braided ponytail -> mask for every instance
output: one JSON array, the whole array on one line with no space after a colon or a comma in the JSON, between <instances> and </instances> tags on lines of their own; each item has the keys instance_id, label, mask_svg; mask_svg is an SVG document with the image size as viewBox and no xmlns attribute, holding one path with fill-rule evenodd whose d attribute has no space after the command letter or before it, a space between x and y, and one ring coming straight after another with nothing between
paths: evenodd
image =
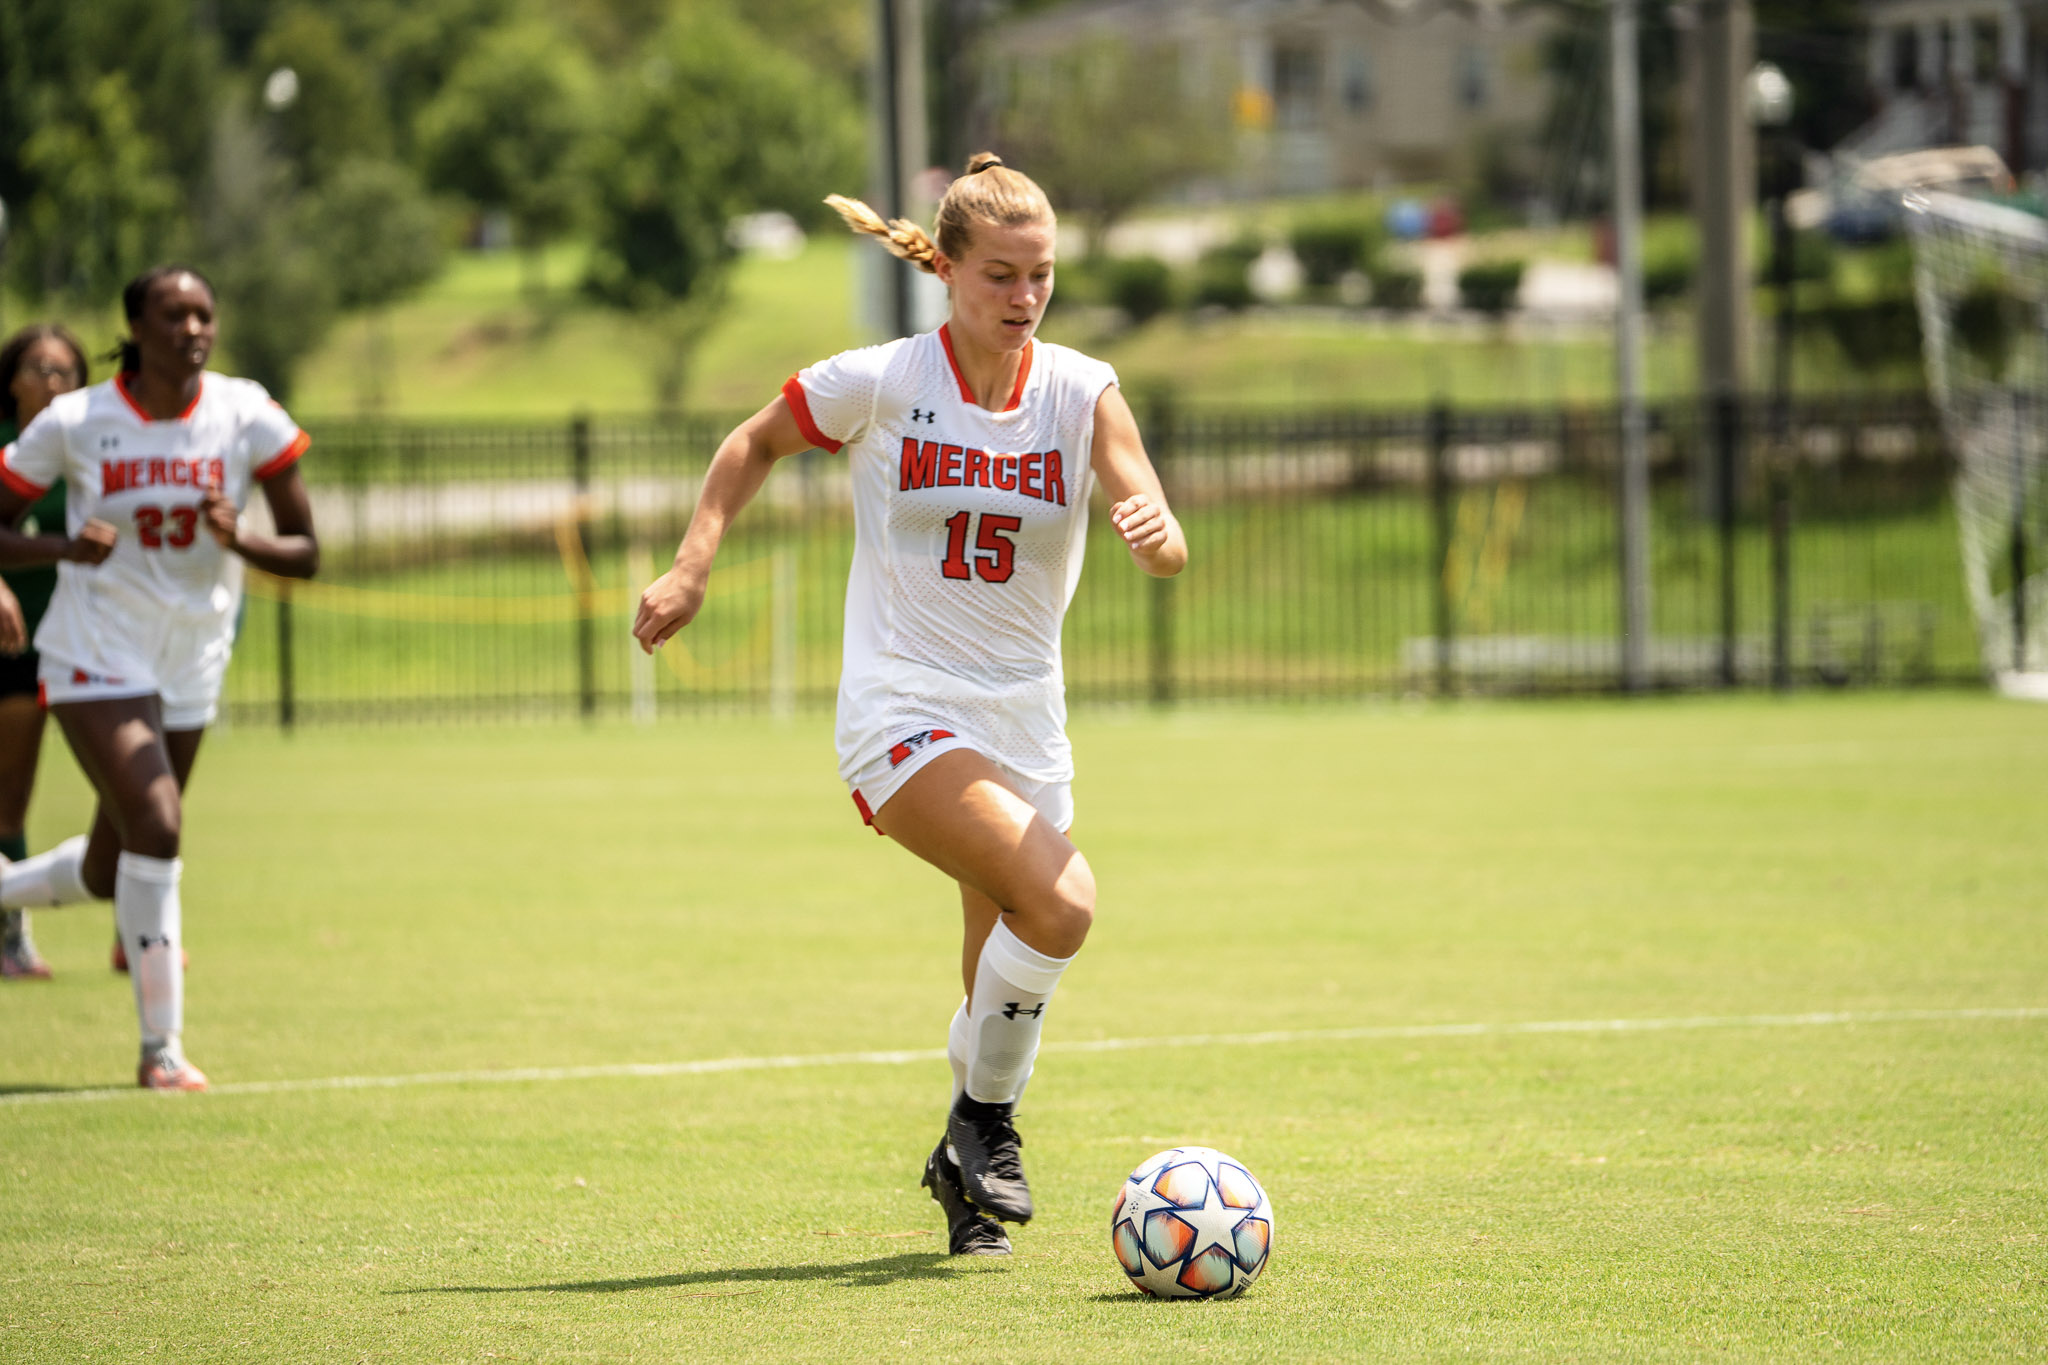
<instances>
[{"instance_id":1,"label":"braided ponytail","mask_svg":"<svg viewBox=\"0 0 2048 1365\"><path fill-rule=\"evenodd\" d=\"M908 219L885 220L864 202L833 194L826 197L823 202L838 212L854 232L877 237L891 253L928 273L935 273L934 260L938 247L924 229Z\"/></svg>"},{"instance_id":2,"label":"braided ponytail","mask_svg":"<svg viewBox=\"0 0 2048 1365\"><path fill-rule=\"evenodd\" d=\"M936 238L908 219L885 220L865 203L834 194L823 201L838 212L853 231L876 237L893 254L928 273L936 273L935 257L939 252L956 261L964 258L971 245L973 226L978 223L1007 227L1055 223L1055 215L1042 189L1027 176L1009 167L993 152L979 152L968 160L965 174L951 183L936 212Z\"/></svg>"}]
</instances>

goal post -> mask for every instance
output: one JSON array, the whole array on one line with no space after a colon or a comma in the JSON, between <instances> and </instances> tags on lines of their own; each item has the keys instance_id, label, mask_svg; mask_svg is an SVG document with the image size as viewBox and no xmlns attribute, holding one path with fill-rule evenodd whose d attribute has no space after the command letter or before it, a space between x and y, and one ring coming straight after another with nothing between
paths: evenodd
<instances>
[{"instance_id":1,"label":"goal post","mask_svg":"<svg viewBox=\"0 0 2048 1365\"><path fill-rule=\"evenodd\" d=\"M1930 389L1957 465L1954 490L1965 584L1987 673L2005 694L2048 701L2048 489L2044 489L2044 466L2048 466L2048 221L2014 208L1939 192L1919 191L1904 199L1914 258L1915 288Z\"/></svg>"}]
</instances>

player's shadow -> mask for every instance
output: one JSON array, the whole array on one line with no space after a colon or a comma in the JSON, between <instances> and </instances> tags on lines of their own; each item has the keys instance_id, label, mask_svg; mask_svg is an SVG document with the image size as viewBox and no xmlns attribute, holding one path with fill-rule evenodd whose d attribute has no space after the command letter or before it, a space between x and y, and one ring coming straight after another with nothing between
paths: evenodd
<instances>
[{"instance_id":1,"label":"player's shadow","mask_svg":"<svg viewBox=\"0 0 2048 1365\"><path fill-rule=\"evenodd\" d=\"M872 1288L904 1280L947 1280L964 1272L959 1260L939 1252L918 1252L845 1263L712 1269L653 1276L515 1285L463 1285L430 1287L387 1291L399 1295L438 1294L613 1293L750 1282L838 1281L847 1288ZM981 1273L988 1267L984 1258L972 1258L980 1263L965 1273Z\"/></svg>"}]
</instances>

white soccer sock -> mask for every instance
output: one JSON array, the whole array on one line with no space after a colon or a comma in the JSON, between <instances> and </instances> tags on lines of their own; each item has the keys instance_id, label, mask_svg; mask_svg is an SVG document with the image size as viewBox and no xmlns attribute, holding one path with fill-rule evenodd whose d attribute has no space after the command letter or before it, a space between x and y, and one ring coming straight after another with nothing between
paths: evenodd
<instances>
[{"instance_id":1,"label":"white soccer sock","mask_svg":"<svg viewBox=\"0 0 2048 1365\"><path fill-rule=\"evenodd\" d=\"M179 890L182 861L122 852L118 860L115 893L116 921L129 959L130 973L144 1049L176 1046L182 1029L181 903Z\"/></svg>"},{"instance_id":2,"label":"white soccer sock","mask_svg":"<svg viewBox=\"0 0 2048 1365\"><path fill-rule=\"evenodd\" d=\"M1000 919L987 940L979 958L969 1015L970 1039L965 1091L971 1098L984 1103L1014 1103L1029 1077L1038 1048L1043 1010L1071 958L1053 958L1028 947Z\"/></svg>"},{"instance_id":3,"label":"white soccer sock","mask_svg":"<svg viewBox=\"0 0 2048 1365\"><path fill-rule=\"evenodd\" d=\"M0 871L0 905L9 908L51 908L94 899L83 883L82 868L88 841L85 835L77 835L44 852L12 864Z\"/></svg>"},{"instance_id":4,"label":"white soccer sock","mask_svg":"<svg viewBox=\"0 0 2048 1365\"><path fill-rule=\"evenodd\" d=\"M969 1063L971 1028L968 1011L970 1002L964 997L954 1015L948 1030L947 1053L953 1076L952 1099L957 1100L966 1088Z\"/></svg>"}]
</instances>

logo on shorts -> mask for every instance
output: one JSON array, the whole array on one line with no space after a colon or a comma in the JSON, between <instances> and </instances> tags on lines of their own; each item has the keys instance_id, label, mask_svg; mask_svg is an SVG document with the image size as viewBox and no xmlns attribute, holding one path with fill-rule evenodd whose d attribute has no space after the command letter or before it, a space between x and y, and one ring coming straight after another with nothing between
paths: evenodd
<instances>
[{"instance_id":1,"label":"logo on shorts","mask_svg":"<svg viewBox=\"0 0 2048 1365\"><path fill-rule=\"evenodd\" d=\"M889 760L892 768L907 760L913 753L931 743L954 737L954 732L942 729L934 729L914 734L892 746L889 752Z\"/></svg>"}]
</instances>

